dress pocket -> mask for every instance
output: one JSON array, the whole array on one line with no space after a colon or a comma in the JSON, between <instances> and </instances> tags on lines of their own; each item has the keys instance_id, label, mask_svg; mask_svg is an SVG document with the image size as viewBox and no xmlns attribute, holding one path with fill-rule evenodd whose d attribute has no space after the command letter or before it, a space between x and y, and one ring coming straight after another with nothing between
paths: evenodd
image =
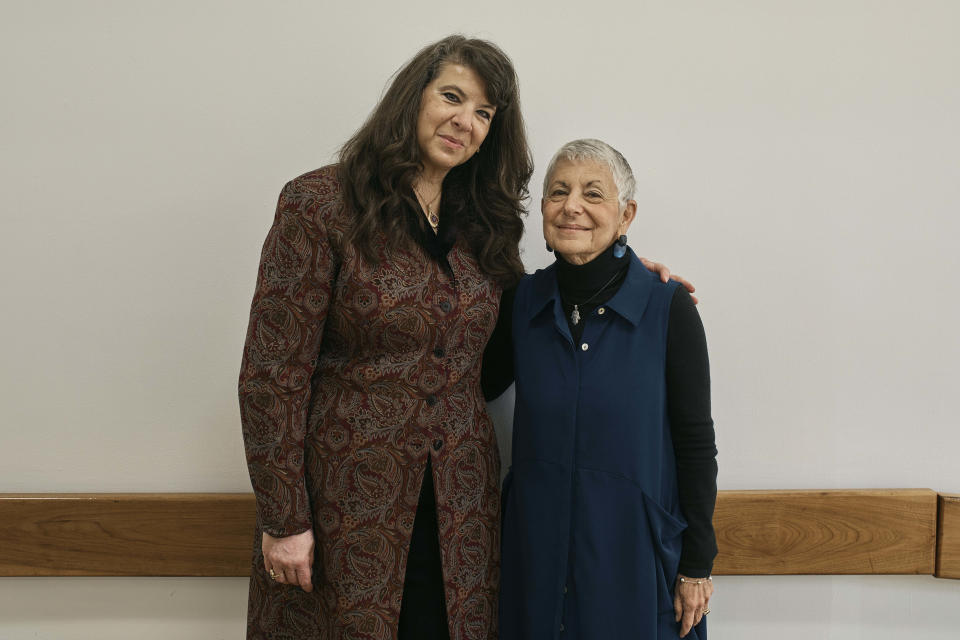
<instances>
[{"instance_id":1,"label":"dress pocket","mask_svg":"<svg viewBox=\"0 0 960 640\"><path fill-rule=\"evenodd\" d=\"M658 553L667 567L673 567L674 574L679 560L682 542L682 533L688 526L681 516L672 514L661 506L658 502L643 492L643 498L644 506L651 529L651 536Z\"/></svg>"},{"instance_id":2,"label":"dress pocket","mask_svg":"<svg viewBox=\"0 0 960 640\"><path fill-rule=\"evenodd\" d=\"M672 514L644 492L643 500L652 542L656 556L655 561L657 572L657 607L660 614L660 637L671 638L676 637L676 625L669 616L673 614L673 594L682 547L682 533L688 526L682 518Z\"/></svg>"}]
</instances>

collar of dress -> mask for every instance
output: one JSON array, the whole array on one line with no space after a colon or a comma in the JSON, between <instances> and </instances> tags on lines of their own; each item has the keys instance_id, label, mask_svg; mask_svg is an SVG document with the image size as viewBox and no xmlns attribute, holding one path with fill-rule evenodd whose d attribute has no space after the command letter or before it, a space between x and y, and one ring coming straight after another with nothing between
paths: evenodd
<instances>
[{"instance_id":1,"label":"collar of dress","mask_svg":"<svg viewBox=\"0 0 960 640\"><path fill-rule=\"evenodd\" d=\"M647 307L653 287L653 280L658 277L646 269L632 250L628 247L628 258L630 262L626 277L619 290L604 306L618 314L635 326L639 324ZM530 298L531 320L543 313L551 302L558 327L566 327L566 321L563 310L556 273L557 263L555 262L548 267L534 274Z\"/></svg>"}]
</instances>

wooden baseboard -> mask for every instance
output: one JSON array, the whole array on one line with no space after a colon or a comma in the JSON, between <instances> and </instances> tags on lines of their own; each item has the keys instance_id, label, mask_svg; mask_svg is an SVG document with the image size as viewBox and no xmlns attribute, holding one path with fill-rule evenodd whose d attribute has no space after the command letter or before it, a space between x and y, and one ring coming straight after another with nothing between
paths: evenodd
<instances>
[{"instance_id":1,"label":"wooden baseboard","mask_svg":"<svg viewBox=\"0 0 960 640\"><path fill-rule=\"evenodd\" d=\"M252 494L220 494L0 494L0 576L241 576L249 574L255 519L255 506Z\"/></svg>"},{"instance_id":2,"label":"wooden baseboard","mask_svg":"<svg viewBox=\"0 0 960 640\"><path fill-rule=\"evenodd\" d=\"M713 573L723 575L819 574L933 574L935 562L937 494L928 489L898 489L892 490L766 491L730 491L719 494L714 522L720 551Z\"/></svg>"},{"instance_id":3,"label":"wooden baseboard","mask_svg":"<svg viewBox=\"0 0 960 640\"><path fill-rule=\"evenodd\" d=\"M939 494L937 549L936 576L942 578L960 579L960 494Z\"/></svg>"},{"instance_id":4,"label":"wooden baseboard","mask_svg":"<svg viewBox=\"0 0 960 640\"><path fill-rule=\"evenodd\" d=\"M252 494L0 494L0 576L248 576L256 508ZM894 489L890 490L720 491L714 520L720 552L715 565L715 575L827 574L935 574L960 578L960 495L943 508L938 531L938 494L928 489ZM941 561L937 564L938 532L941 540Z\"/></svg>"}]
</instances>

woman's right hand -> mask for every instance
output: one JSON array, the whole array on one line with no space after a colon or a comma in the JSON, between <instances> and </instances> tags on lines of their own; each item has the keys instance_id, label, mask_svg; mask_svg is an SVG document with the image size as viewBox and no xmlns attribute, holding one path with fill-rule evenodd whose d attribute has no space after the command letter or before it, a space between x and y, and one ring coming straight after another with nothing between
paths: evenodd
<instances>
[{"instance_id":1,"label":"woman's right hand","mask_svg":"<svg viewBox=\"0 0 960 640\"><path fill-rule=\"evenodd\" d=\"M301 533L281 538L274 537L264 532L262 536L262 547L265 569L275 582L282 584L299 585L305 592L312 592L313 588L312 577L312 568L314 553L314 538L312 530L309 529Z\"/></svg>"},{"instance_id":2,"label":"woman's right hand","mask_svg":"<svg viewBox=\"0 0 960 640\"><path fill-rule=\"evenodd\" d=\"M689 293L693 294L696 290L694 286L691 282L680 276L674 275L666 265L640 256L638 256L644 267L653 272L658 274L663 282L667 283L670 279L674 279L687 289ZM698 304L698 297L691 295L694 304Z\"/></svg>"}]
</instances>

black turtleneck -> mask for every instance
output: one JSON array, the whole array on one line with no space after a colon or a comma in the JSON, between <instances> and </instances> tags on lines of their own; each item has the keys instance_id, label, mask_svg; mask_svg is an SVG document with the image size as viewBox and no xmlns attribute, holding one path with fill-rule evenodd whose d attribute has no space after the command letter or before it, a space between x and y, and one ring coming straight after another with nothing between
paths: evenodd
<instances>
[{"instance_id":1,"label":"black turtleneck","mask_svg":"<svg viewBox=\"0 0 960 640\"><path fill-rule=\"evenodd\" d=\"M697 310L688 292L682 287L677 287L671 302L666 349L666 380L668 412L677 467L680 504L689 527L684 532L679 572L690 577L704 577L710 575L717 550L712 520L716 496L716 478L717 474L715 434L711 416L709 367L704 330ZM611 247L595 259L583 265L573 265L557 255L557 278L564 310L574 343L578 342L595 309L613 297L625 279L629 257L615 258ZM513 381L511 322L514 291L504 292L498 323L485 351L483 366L483 389L488 400L499 396ZM576 303L581 320L575 326L569 317Z\"/></svg>"},{"instance_id":2,"label":"black turtleneck","mask_svg":"<svg viewBox=\"0 0 960 640\"><path fill-rule=\"evenodd\" d=\"M587 317L598 307L608 301L618 291L626 276L629 260L627 256L616 258L613 253L615 244L591 261L581 265L577 265L566 261L561 255L557 253L557 278L564 312L574 343L580 343ZM580 317L576 325L572 321L572 314L575 304Z\"/></svg>"}]
</instances>

